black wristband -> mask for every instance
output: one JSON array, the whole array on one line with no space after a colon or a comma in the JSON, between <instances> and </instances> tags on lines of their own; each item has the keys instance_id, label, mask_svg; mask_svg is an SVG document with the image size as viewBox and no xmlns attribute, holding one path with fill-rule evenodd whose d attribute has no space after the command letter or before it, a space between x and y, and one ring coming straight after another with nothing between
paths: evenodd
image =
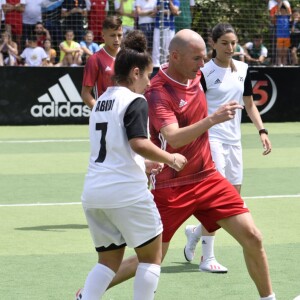
<instances>
[{"instance_id":1,"label":"black wristband","mask_svg":"<svg viewBox=\"0 0 300 300\"><path fill-rule=\"evenodd\" d=\"M268 135L268 130L266 129L260 129L259 132L260 135L263 134L263 133Z\"/></svg>"}]
</instances>

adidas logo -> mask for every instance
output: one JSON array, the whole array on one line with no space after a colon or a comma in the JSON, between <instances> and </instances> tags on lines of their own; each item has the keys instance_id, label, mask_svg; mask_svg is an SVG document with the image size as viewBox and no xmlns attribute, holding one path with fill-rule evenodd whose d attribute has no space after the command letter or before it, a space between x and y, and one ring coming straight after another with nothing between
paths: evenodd
<instances>
[{"instance_id":1,"label":"adidas logo","mask_svg":"<svg viewBox=\"0 0 300 300\"><path fill-rule=\"evenodd\" d=\"M202 244L205 244L203 245L207 244L205 240L202 240Z\"/></svg>"},{"instance_id":2,"label":"adidas logo","mask_svg":"<svg viewBox=\"0 0 300 300\"><path fill-rule=\"evenodd\" d=\"M108 65L105 70L105 72L107 72L111 71L111 69Z\"/></svg>"},{"instance_id":3,"label":"adidas logo","mask_svg":"<svg viewBox=\"0 0 300 300\"><path fill-rule=\"evenodd\" d=\"M218 79L213 83L215 84L219 84L223 82L219 79Z\"/></svg>"},{"instance_id":4,"label":"adidas logo","mask_svg":"<svg viewBox=\"0 0 300 300\"><path fill-rule=\"evenodd\" d=\"M181 99L179 105L180 108L186 105L187 103L185 100Z\"/></svg>"},{"instance_id":5,"label":"adidas logo","mask_svg":"<svg viewBox=\"0 0 300 300\"><path fill-rule=\"evenodd\" d=\"M38 98L39 105L35 105L31 107L31 115L36 118L43 117L89 117L90 113L88 106L84 105L80 95L77 90L69 74L67 74L60 78L58 83L52 86L48 89L49 93L46 93L39 97Z\"/></svg>"}]
</instances>

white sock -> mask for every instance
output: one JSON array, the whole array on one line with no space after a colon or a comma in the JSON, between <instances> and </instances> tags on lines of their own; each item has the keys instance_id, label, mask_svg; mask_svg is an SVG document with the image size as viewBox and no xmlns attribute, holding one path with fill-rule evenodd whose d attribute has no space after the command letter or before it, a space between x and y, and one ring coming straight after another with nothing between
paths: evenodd
<instances>
[{"instance_id":1,"label":"white sock","mask_svg":"<svg viewBox=\"0 0 300 300\"><path fill-rule=\"evenodd\" d=\"M112 280L114 278L115 274L111 269L99 263L95 265L95 266L90 272L87 277L86 280L83 290L82 300L99 300L100 298L105 292L108 286Z\"/></svg>"},{"instance_id":2,"label":"white sock","mask_svg":"<svg viewBox=\"0 0 300 300\"><path fill-rule=\"evenodd\" d=\"M261 297L260 300L276 300L275 294L273 293L267 297Z\"/></svg>"},{"instance_id":3,"label":"white sock","mask_svg":"<svg viewBox=\"0 0 300 300\"><path fill-rule=\"evenodd\" d=\"M215 236L202 236L201 238L202 248L202 252L203 260L213 257L214 257L214 244Z\"/></svg>"},{"instance_id":4,"label":"white sock","mask_svg":"<svg viewBox=\"0 0 300 300\"><path fill-rule=\"evenodd\" d=\"M154 299L155 293L157 288L160 275L161 268L159 265L153 264L143 263L139 263L136 273L134 283L134 300L150 300Z\"/></svg>"},{"instance_id":5,"label":"white sock","mask_svg":"<svg viewBox=\"0 0 300 300\"><path fill-rule=\"evenodd\" d=\"M202 232L202 226L200 223L194 230L194 232L193 232L196 237L201 238Z\"/></svg>"}]
</instances>

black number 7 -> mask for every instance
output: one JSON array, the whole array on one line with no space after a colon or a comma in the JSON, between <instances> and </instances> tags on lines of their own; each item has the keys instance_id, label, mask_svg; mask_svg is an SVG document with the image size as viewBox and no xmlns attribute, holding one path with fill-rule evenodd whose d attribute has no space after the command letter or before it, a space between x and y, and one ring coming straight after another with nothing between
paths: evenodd
<instances>
[{"instance_id":1,"label":"black number 7","mask_svg":"<svg viewBox=\"0 0 300 300\"><path fill-rule=\"evenodd\" d=\"M99 155L95 162L99 162L102 163L105 159L107 151L106 150L106 139L105 139L107 131L107 122L103 123L96 123L96 130L98 130L102 131L100 142L100 146Z\"/></svg>"}]
</instances>

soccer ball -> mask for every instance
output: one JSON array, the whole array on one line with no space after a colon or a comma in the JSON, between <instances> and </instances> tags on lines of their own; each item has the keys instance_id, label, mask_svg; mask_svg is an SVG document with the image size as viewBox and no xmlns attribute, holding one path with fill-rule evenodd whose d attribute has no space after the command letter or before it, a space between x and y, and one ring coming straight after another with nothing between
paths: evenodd
<instances>
[{"instance_id":1,"label":"soccer ball","mask_svg":"<svg viewBox=\"0 0 300 300\"><path fill-rule=\"evenodd\" d=\"M83 289L79 289L76 294L75 296L75 300L81 300L82 298L82 293Z\"/></svg>"},{"instance_id":2,"label":"soccer ball","mask_svg":"<svg viewBox=\"0 0 300 300\"><path fill-rule=\"evenodd\" d=\"M300 300L300 295L299 295L297 296L292 300Z\"/></svg>"}]
</instances>

